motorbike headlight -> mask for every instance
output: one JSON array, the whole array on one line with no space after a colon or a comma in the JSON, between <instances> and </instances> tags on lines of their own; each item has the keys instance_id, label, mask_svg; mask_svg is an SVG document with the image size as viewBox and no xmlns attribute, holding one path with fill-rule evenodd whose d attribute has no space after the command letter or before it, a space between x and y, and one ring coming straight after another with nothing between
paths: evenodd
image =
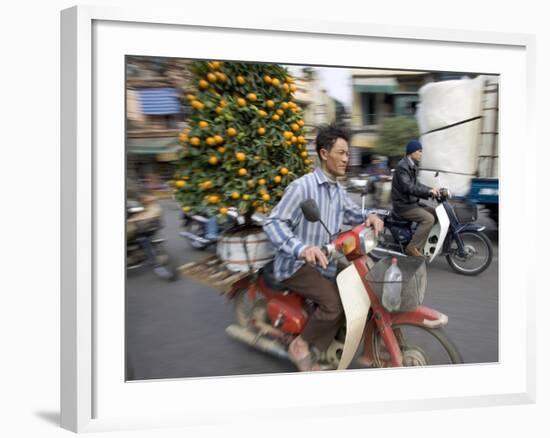
<instances>
[{"instance_id":1,"label":"motorbike headlight","mask_svg":"<svg viewBox=\"0 0 550 438\"><path fill-rule=\"evenodd\" d=\"M128 200L126 204L127 208L127 212L130 214L140 213L140 212L144 211L144 207L142 203L136 200L132 199Z\"/></svg>"},{"instance_id":2,"label":"motorbike headlight","mask_svg":"<svg viewBox=\"0 0 550 438\"><path fill-rule=\"evenodd\" d=\"M356 246L356 242L354 237L352 236L351 236L347 238L342 242L342 254L347 255L355 250Z\"/></svg>"},{"instance_id":3,"label":"motorbike headlight","mask_svg":"<svg viewBox=\"0 0 550 438\"><path fill-rule=\"evenodd\" d=\"M129 214L133 214L140 213L144 211L144 207L142 206L131 206L133 207L129 207L127 210Z\"/></svg>"},{"instance_id":4,"label":"motorbike headlight","mask_svg":"<svg viewBox=\"0 0 550 438\"><path fill-rule=\"evenodd\" d=\"M362 254L365 255L372 251L377 245L377 239L375 236L374 232L371 227L367 227L359 233L359 238L360 238Z\"/></svg>"}]
</instances>

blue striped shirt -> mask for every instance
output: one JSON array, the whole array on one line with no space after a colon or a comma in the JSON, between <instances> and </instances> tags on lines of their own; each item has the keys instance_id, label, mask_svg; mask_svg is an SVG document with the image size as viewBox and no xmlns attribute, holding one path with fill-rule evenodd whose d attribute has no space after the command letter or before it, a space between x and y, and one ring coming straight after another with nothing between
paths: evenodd
<instances>
[{"instance_id":1,"label":"blue striped shirt","mask_svg":"<svg viewBox=\"0 0 550 438\"><path fill-rule=\"evenodd\" d=\"M288 185L281 200L271 212L263 227L265 233L275 246L274 273L277 280L281 281L290 277L306 262L298 258L302 250L307 246L321 246L330 242L331 238L320 222L308 222L303 215L300 206L301 202L309 198L314 199L319 207L321 219L332 234L338 233L342 225L357 225L366 219L358 205L351 200L344 187L337 183L330 183L326 176L320 168L316 168L314 172L305 175ZM336 273L336 261L332 261L326 269L316 266L319 271L327 278L333 278Z\"/></svg>"}]
</instances>

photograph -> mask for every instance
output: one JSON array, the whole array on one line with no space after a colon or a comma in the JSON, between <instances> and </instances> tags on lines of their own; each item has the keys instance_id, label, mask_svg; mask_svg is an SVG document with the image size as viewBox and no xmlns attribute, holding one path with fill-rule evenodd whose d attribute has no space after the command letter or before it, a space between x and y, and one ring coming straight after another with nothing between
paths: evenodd
<instances>
[{"instance_id":1,"label":"photograph","mask_svg":"<svg viewBox=\"0 0 550 438\"><path fill-rule=\"evenodd\" d=\"M125 204L126 262L124 318L125 380L134 381L353 370L366 373L382 368L458 366L499 363L499 109L501 76L485 72L402 70L388 68L258 62L224 59L197 59L126 54L125 59Z\"/></svg>"},{"instance_id":2,"label":"photograph","mask_svg":"<svg viewBox=\"0 0 550 438\"><path fill-rule=\"evenodd\" d=\"M550 330L548 281L546 168L550 153L546 137L550 70L550 27L544 2L461 2L450 7L437 0L319 3L284 0L267 4L247 0L200 2L124 0L30 2L10 2L2 14L3 66L3 227L7 241L3 274L2 436L9 438L62 438L78 434L100 438L247 438L379 436L417 438L436 433L455 438L544 436L550 410Z\"/></svg>"}]
</instances>

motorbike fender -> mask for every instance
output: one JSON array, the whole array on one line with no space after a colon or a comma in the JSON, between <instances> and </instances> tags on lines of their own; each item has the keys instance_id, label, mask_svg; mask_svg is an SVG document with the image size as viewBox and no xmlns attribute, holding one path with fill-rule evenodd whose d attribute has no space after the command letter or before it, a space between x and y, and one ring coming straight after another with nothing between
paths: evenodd
<instances>
[{"instance_id":1,"label":"motorbike fender","mask_svg":"<svg viewBox=\"0 0 550 438\"><path fill-rule=\"evenodd\" d=\"M472 223L467 224L463 224L454 230L453 233L448 235L446 241L444 251L449 254L450 248L453 241L457 242L460 251L464 250L463 249L463 243L460 237L461 232L480 232L485 231L486 227L478 224Z\"/></svg>"},{"instance_id":2,"label":"motorbike fender","mask_svg":"<svg viewBox=\"0 0 550 438\"><path fill-rule=\"evenodd\" d=\"M431 229L424 247L424 254L429 257L429 262L432 262L434 258L440 254L450 226L450 221L444 206L441 204L435 208L437 219L437 221ZM434 243L430 243L430 240L435 236L438 240Z\"/></svg>"},{"instance_id":3,"label":"motorbike fender","mask_svg":"<svg viewBox=\"0 0 550 438\"><path fill-rule=\"evenodd\" d=\"M448 323L448 316L436 310L421 305L410 311L404 312L400 312L392 314L392 325L409 324L430 328L436 328L444 326Z\"/></svg>"},{"instance_id":4,"label":"motorbike fender","mask_svg":"<svg viewBox=\"0 0 550 438\"><path fill-rule=\"evenodd\" d=\"M370 305L370 300L367 291L359 274L355 266L352 264L339 273L336 280L346 319L346 333L343 352L337 368L339 370L347 368L351 362L354 356L360 342L363 334Z\"/></svg>"},{"instance_id":5,"label":"motorbike fender","mask_svg":"<svg viewBox=\"0 0 550 438\"><path fill-rule=\"evenodd\" d=\"M472 223L468 223L470 224L464 224L459 227L456 231L458 233L467 231L472 232L479 232L483 231L487 227L478 224Z\"/></svg>"}]
</instances>

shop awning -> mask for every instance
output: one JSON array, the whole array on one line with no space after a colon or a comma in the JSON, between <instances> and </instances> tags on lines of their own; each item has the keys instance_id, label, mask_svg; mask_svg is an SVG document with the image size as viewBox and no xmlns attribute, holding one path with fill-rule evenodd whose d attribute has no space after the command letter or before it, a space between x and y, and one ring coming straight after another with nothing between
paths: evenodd
<instances>
[{"instance_id":1,"label":"shop awning","mask_svg":"<svg viewBox=\"0 0 550 438\"><path fill-rule=\"evenodd\" d=\"M390 94L396 91L398 87L395 85L371 84L369 85L354 85L353 88L355 92L364 93L381 93Z\"/></svg>"},{"instance_id":2,"label":"shop awning","mask_svg":"<svg viewBox=\"0 0 550 438\"><path fill-rule=\"evenodd\" d=\"M140 105L142 113L146 115L168 115L181 113L180 104L177 92L175 88L145 88L137 90L139 97Z\"/></svg>"},{"instance_id":3,"label":"shop awning","mask_svg":"<svg viewBox=\"0 0 550 438\"><path fill-rule=\"evenodd\" d=\"M398 90L398 83L395 77L359 77L353 79L353 91L361 93L392 93Z\"/></svg>"}]
</instances>

